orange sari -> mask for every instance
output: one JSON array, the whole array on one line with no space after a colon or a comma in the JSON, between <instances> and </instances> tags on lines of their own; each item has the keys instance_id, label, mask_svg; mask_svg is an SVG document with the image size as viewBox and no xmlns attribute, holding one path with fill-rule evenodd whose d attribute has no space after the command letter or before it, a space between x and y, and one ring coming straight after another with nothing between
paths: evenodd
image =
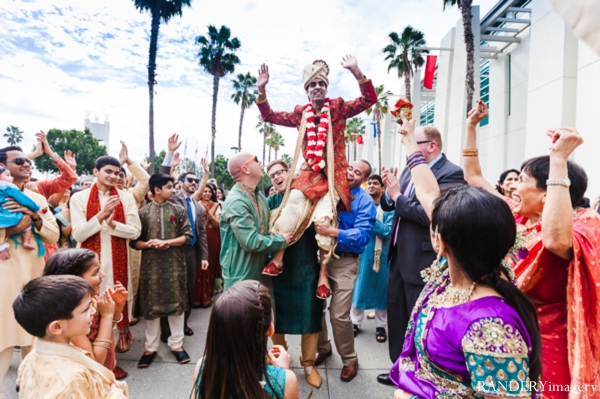
<instances>
[{"instance_id":1,"label":"orange sari","mask_svg":"<svg viewBox=\"0 0 600 399\"><path fill-rule=\"evenodd\" d=\"M542 362L543 368L541 382L571 387L569 392L544 389L543 398L564 398L575 399L592 397L591 385L596 384L600 381L600 216L592 209L577 209L574 213L573 240L573 257L570 261L561 258L544 248L541 235L541 222L526 228L526 232L536 234L526 245L529 254L523 259L519 260L514 269L518 280L519 288L529 297L535 300L542 341ZM572 387L588 384L588 391L580 392Z\"/></svg>"}]
</instances>

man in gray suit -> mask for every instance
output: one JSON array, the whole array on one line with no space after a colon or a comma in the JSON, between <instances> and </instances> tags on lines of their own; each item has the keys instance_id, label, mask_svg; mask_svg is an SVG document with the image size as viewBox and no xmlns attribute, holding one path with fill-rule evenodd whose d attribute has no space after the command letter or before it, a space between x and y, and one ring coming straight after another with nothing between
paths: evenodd
<instances>
[{"instance_id":1,"label":"man in gray suit","mask_svg":"<svg viewBox=\"0 0 600 399\"><path fill-rule=\"evenodd\" d=\"M402 350L406 330L412 310L424 285L420 272L432 264L436 257L430 238L430 221L416 197L409 168L405 167L398 181L392 173L385 171L382 176L386 189L386 194L382 197L381 206L384 211L395 211L395 216L387 260L391 259L388 283L388 310L389 352L392 363L396 361ZM442 152L442 140L439 131L434 126L426 126L415 129L415 136L420 148L440 187L455 184L466 184L462 169L448 160ZM377 376L379 382L388 385L395 385L390 381L388 373Z\"/></svg>"},{"instance_id":2,"label":"man in gray suit","mask_svg":"<svg viewBox=\"0 0 600 399\"><path fill-rule=\"evenodd\" d=\"M187 320L191 313L191 302L193 287L196 278L199 262L203 268L208 268L208 251L205 226L205 208L192 198L197 189L199 181L198 177L192 172L184 172L179 177L181 188L173 197L172 202L182 206L187 210L188 217L194 234L191 242L183 247L187 269L188 297L188 303L189 307L185 314L186 323L184 329L185 335L189 336L193 335L193 331L187 326ZM161 318L161 340L166 341L170 333L167 321L167 318ZM170 166L163 164L160 169L160 173L170 174Z\"/></svg>"}]
</instances>

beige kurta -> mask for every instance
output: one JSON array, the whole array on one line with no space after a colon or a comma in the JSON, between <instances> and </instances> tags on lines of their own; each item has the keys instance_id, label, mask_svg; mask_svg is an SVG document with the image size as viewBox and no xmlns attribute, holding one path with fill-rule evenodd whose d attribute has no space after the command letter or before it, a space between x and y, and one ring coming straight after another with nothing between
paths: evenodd
<instances>
[{"instance_id":1,"label":"beige kurta","mask_svg":"<svg viewBox=\"0 0 600 399\"><path fill-rule=\"evenodd\" d=\"M130 293L128 300L129 319L133 318L133 312L134 296L137 293L139 284L141 259L141 251L136 250L128 246L129 266L130 285L128 289ZM149 181L150 175L142 168L140 164L136 161L126 167L138 182L135 186L128 189L125 191L133 195L137 206L139 209L139 205L147 193L149 188Z\"/></svg>"},{"instance_id":2,"label":"beige kurta","mask_svg":"<svg viewBox=\"0 0 600 399\"><path fill-rule=\"evenodd\" d=\"M141 224L139 219L138 208L132 195L126 192L118 191L123 205L126 222L124 223L116 222L116 227L113 229L107 225L105 221L99 223L96 215L88 221L86 215L90 189L86 189L77 193L71 197L70 204L72 227L72 237L78 242L78 246L90 237L99 232L101 240L101 252L100 257L101 267L106 276L103 280L101 290L107 285L113 286L113 281L112 254L111 239L112 235L129 240L135 239L140 235L141 229ZM99 192L100 207L103 207L109 197L109 192ZM129 274L129 282L128 290L131 289L131 278Z\"/></svg>"},{"instance_id":3,"label":"beige kurta","mask_svg":"<svg viewBox=\"0 0 600 399\"><path fill-rule=\"evenodd\" d=\"M8 243L10 259L4 261L0 260L0 352L10 347L17 346L31 346L31 336L15 321L12 305L15 299L25 284L34 278L41 276L44 268L44 258L38 256L37 241L31 238L30 243L37 248L29 251L21 246L16 249L13 240L6 236L6 229L0 229L0 243ZM43 224L39 231L35 230L46 244L55 244L59 237L59 230L55 219L51 212L47 211L46 214L42 212ZM25 188L24 193L31 197L43 210L48 208L46 198Z\"/></svg>"},{"instance_id":4,"label":"beige kurta","mask_svg":"<svg viewBox=\"0 0 600 399\"><path fill-rule=\"evenodd\" d=\"M71 344L58 343L36 338L34 343L35 349L22 361L18 371L17 383L20 387L19 398L24 399L125 399L129 397L127 383L116 381L112 372L91 358L91 354Z\"/></svg>"}]
</instances>

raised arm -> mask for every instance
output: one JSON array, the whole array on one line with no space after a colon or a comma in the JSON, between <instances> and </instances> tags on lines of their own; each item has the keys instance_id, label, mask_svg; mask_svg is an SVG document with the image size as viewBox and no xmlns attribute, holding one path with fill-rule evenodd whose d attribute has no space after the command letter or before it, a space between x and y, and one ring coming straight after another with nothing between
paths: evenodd
<instances>
[{"instance_id":1,"label":"raised arm","mask_svg":"<svg viewBox=\"0 0 600 399\"><path fill-rule=\"evenodd\" d=\"M546 199L542 215L543 224L542 233L542 241L545 248L562 258L569 260L573 258L573 207L570 196L569 188L563 185L547 185ZM577 147L583 143L583 139L573 127L549 130L548 134L552 140L552 145L550 151L550 163L548 180L560 180L568 178L568 158Z\"/></svg>"},{"instance_id":2,"label":"raised arm","mask_svg":"<svg viewBox=\"0 0 600 399\"><path fill-rule=\"evenodd\" d=\"M201 202L203 193L206 187L210 172L208 165L208 163L205 158L201 158L201 164L203 167L204 174L198 185L198 187L196 191L192 196L192 198L198 202Z\"/></svg>"},{"instance_id":3,"label":"raised arm","mask_svg":"<svg viewBox=\"0 0 600 399\"><path fill-rule=\"evenodd\" d=\"M256 102L258 108L261 114L263 121L286 127L296 127L299 125L300 121L296 114L296 110L293 112L276 112L272 110L266 96L266 86L269 80L269 72L267 64L262 64L258 72L258 77L257 84L259 95Z\"/></svg>"},{"instance_id":4,"label":"raised arm","mask_svg":"<svg viewBox=\"0 0 600 399\"><path fill-rule=\"evenodd\" d=\"M463 152L463 167L465 179L470 186L479 187L495 195L502 196L483 176L478 156L477 143L477 135L476 130L479 123L490 114L484 101L479 100L476 107L470 111L467 119L466 134Z\"/></svg>"},{"instance_id":5,"label":"raised arm","mask_svg":"<svg viewBox=\"0 0 600 399\"><path fill-rule=\"evenodd\" d=\"M343 118L347 119L357 115L369 108L377 102L377 95L370 79L366 78L358 66L356 58L351 55L346 55L342 60L341 65L352 73L359 83L359 87L361 92L361 96L354 100L344 102L340 110Z\"/></svg>"},{"instance_id":6,"label":"raised arm","mask_svg":"<svg viewBox=\"0 0 600 399\"><path fill-rule=\"evenodd\" d=\"M403 113L401 113L401 118L403 122L402 129L400 132L403 136L402 142L409 156L407 165L410 169L415 188L415 193L420 204L430 220L433 208L433 203L439 194L439 185L433 173L425 160L423 154L420 150L414 135L416 120L414 118L409 121Z\"/></svg>"}]
</instances>

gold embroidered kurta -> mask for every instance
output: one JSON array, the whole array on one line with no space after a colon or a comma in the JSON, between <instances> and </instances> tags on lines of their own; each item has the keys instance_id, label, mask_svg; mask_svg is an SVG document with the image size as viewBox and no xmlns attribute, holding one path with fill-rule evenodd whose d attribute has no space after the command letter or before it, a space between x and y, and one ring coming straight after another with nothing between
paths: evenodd
<instances>
[{"instance_id":1,"label":"gold embroidered kurta","mask_svg":"<svg viewBox=\"0 0 600 399\"><path fill-rule=\"evenodd\" d=\"M91 358L91 354L71 344L63 344L36 338L34 343L35 347L31 352L21 363L18 373L17 383L20 387L19 399L125 399L129 397L127 383L116 381L113 373Z\"/></svg>"}]
</instances>

